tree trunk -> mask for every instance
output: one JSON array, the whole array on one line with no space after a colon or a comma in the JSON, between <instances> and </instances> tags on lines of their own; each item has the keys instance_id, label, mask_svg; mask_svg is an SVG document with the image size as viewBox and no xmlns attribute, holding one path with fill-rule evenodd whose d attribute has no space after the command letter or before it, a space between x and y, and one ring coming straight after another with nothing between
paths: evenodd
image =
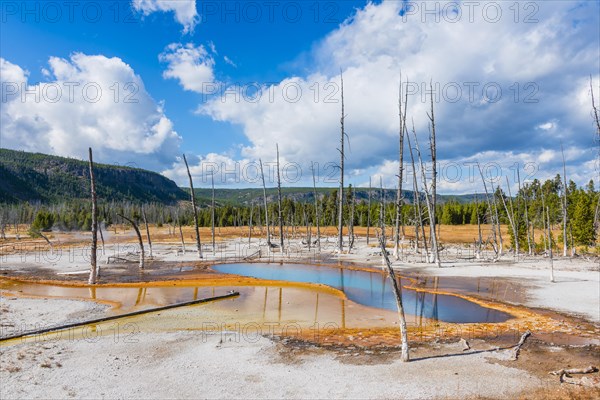
<instances>
[{"instance_id":1,"label":"tree trunk","mask_svg":"<svg viewBox=\"0 0 600 400\"><path fill-rule=\"evenodd\" d=\"M212 248L213 254L214 256L216 250L215 241L215 199L214 178L214 171L211 175L212 194L211 201L211 232Z\"/></svg>"},{"instance_id":2,"label":"tree trunk","mask_svg":"<svg viewBox=\"0 0 600 400\"><path fill-rule=\"evenodd\" d=\"M313 187L315 203L315 215L317 234L317 240L316 238L318 252L320 253L321 249L320 238L320 214L318 204L318 200L316 186L316 181L314 168L314 164L311 165L313 180Z\"/></svg>"},{"instance_id":3,"label":"tree trunk","mask_svg":"<svg viewBox=\"0 0 600 400\"><path fill-rule=\"evenodd\" d=\"M415 205L415 225L416 223L415 232L415 249L417 254L419 252L418 248L418 244L419 236L417 226L421 229L426 255L427 260L429 261L429 254L425 232L423 224L421 207L420 200L420 195L418 189L417 175L416 170L414 156L413 152L413 148L410 141L410 137L405 129L410 154L413 174L413 193ZM413 122L413 133L414 131L414 120Z\"/></svg>"},{"instance_id":4,"label":"tree trunk","mask_svg":"<svg viewBox=\"0 0 600 400\"><path fill-rule=\"evenodd\" d=\"M398 105L399 113L399 158L398 179L398 183L396 205L395 231L394 242L394 255L397 261L400 257L400 227L402 215L403 195L402 189L403 183L403 161L404 139L404 133L405 115L403 115L402 104L402 82L400 74L399 95Z\"/></svg>"},{"instance_id":5,"label":"tree trunk","mask_svg":"<svg viewBox=\"0 0 600 400\"><path fill-rule=\"evenodd\" d=\"M193 185L193 181L185 155L184 153L183 157L186 167L190 185L191 198L193 213L195 230L196 242L197 246L198 256L201 260L203 258L202 253L201 241L200 237L198 219L196 204L195 195Z\"/></svg>"},{"instance_id":6,"label":"tree trunk","mask_svg":"<svg viewBox=\"0 0 600 400\"><path fill-rule=\"evenodd\" d=\"M563 167L563 186L564 184L563 193L563 257L567 257L568 253L567 232L567 189L566 166L563 148L561 144L561 148Z\"/></svg>"},{"instance_id":7,"label":"tree trunk","mask_svg":"<svg viewBox=\"0 0 600 400\"><path fill-rule=\"evenodd\" d=\"M142 213L145 225L145 226L147 237L149 248L150 258L153 258L152 245L148 223L146 213L145 208L146 207L142 206Z\"/></svg>"},{"instance_id":8,"label":"tree trunk","mask_svg":"<svg viewBox=\"0 0 600 400\"><path fill-rule=\"evenodd\" d=\"M278 218L280 238L280 245L281 249L280 250L282 254L284 250L284 235L283 231L282 202L281 188L280 171L279 155L278 144L276 144L277 160L277 173L278 195Z\"/></svg>"},{"instance_id":9,"label":"tree trunk","mask_svg":"<svg viewBox=\"0 0 600 400\"><path fill-rule=\"evenodd\" d=\"M354 242L354 226L355 204L355 190L353 186L352 189L350 198L351 200L350 207L350 211L348 227L349 245L349 250L348 248L349 253L352 250Z\"/></svg>"},{"instance_id":10,"label":"tree trunk","mask_svg":"<svg viewBox=\"0 0 600 400\"><path fill-rule=\"evenodd\" d=\"M480 259L482 255L482 234L480 220L479 209L479 205L477 195L476 193L475 197L476 201L475 205L476 209L477 222L478 228L478 238L477 255L476 259Z\"/></svg>"},{"instance_id":11,"label":"tree trunk","mask_svg":"<svg viewBox=\"0 0 600 400\"><path fill-rule=\"evenodd\" d=\"M101 226L99 224L98 226L98 231L100 234L100 236L102 244L102 254L105 255L105 243Z\"/></svg>"},{"instance_id":12,"label":"tree trunk","mask_svg":"<svg viewBox=\"0 0 600 400\"><path fill-rule=\"evenodd\" d=\"M341 125L340 146L339 153L340 151L340 182L338 206L338 252L341 254L343 251L343 211L344 197L343 193L344 189L344 143L345 139L344 122L345 117L344 112L344 103L343 80L343 76L340 70L341 88L341 116L340 121Z\"/></svg>"},{"instance_id":13,"label":"tree trunk","mask_svg":"<svg viewBox=\"0 0 600 400\"><path fill-rule=\"evenodd\" d=\"M379 223L380 223L381 235L385 241L386 237L385 230L385 193L383 187L382 178L380 175L380 189L381 197Z\"/></svg>"},{"instance_id":14,"label":"tree trunk","mask_svg":"<svg viewBox=\"0 0 600 400\"><path fill-rule=\"evenodd\" d=\"M133 220L128 218L123 215L119 214L116 214L120 217L124 219L130 223L133 227L137 236L140 247L140 251L139 266L140 269L144 269L145 258L145 254L143 240L139 229L137 224Z\"/></svg>"},{"instance_id":15,"label":"tree trunk","mask_svg":"<svg viewBox=\"0 0 600 400\"><path fill-rule=\"evenodd\" d=\"M433 244L433 240L435 235L436 221L436 215L437 193L436 187L437 183L437 161L436 138L436 132L434 112L433 90L432 85L432 81L430 81L431 103L431 113L429 116L431 127L430 148L432 163L431 194L431 206L430 227L432 231L432 246ZM440 257L437 248L437 243L433 246L437 249L433 253L434 257Z\"/></svg>"},{"instance_id":16,"label":"tree trunk","mask_svg":"<svg viewBox=\"0 0 600 400\"><path fill-rule=\"evenodd\" d=\"M403 307L401 287L399 287L394 270L393 269L386 250L385 241L383 237L380 237L380 246L384 262L387 267L388 273L391 281L395 296L397 305L399 320L399 324L401 336L401 350L402 348L401 359L404 363L410 361L407 330L407 326Z\"/></svg>"},{"instance_id":17,"label":"tree trunk","mask_svg":"<svg viewBox=\"0 0 600 400\"><path fill-rule=\"evenodd\" d=\"M250 246L252 238L253 220L253 210L254 204L255 203L251 202L251 206L249 220L249 229L248 242Z\"/></svg>"},{"instance_id":18,"label":"tree trunk","mask_svg":"<svg viewBox=\"0 0 600 400\"><path fill-rule=\"evenodd\" d=\"M550 278L550 282L554 282L553 260L552 240L551 233L549 214L549 209L550 208L546 207L547 228L548 242L549 254L551 271Z\"/></svg>"},{"instance_id":19,"label":"tree trunk","mask_svg":"<svg viewBox=\"0 0 600 400\"><path fill-rule=\"evenodd\" d=\"M521 347L523 346L526 340L530 335L531 337L531 331L527 330L521 337L519 341L513 350L512 360L514 361L518 360L518 355L519 357Z\"/></svg>"},{"instance_id":20,"label":"tree trunk","mask_svg":"<svg viewBox=\"0 0 600 400\"><path fill-rule=\"evenodd\" d=\"M263 190L263 194L265 213L265 224L267 231L267 237L266 237L269 250L270 252L271 245L270 228L268 212L268 205L266 192L266 188L264 174L262 161L263 160L259 159L262 181Z\"/></svg>"},{"instance_id":21,"label":"tree trunk","mask_svg":"<svg viewBox=\"0 0 600 400\"><path fill-rule=\"evenodd\" d=\"M176 214L177 224L178 224L181 242L182 248L182 254L184 254L185 256L186 250L185 243L182 228L181 221L179 217L179 212L177 209Z\"/></svg>"},{"instance_id":22,"label":"tree trunk","mask_svg":"<svg viewBox=\"0 0 600 400\"><path fill-rule=\"evenodd\" d=\"M88 281L89 284L95 284L97 280L97 240L98 218L97 199L94 174L92 149L90 146L89 151L89 162L90 180L91 192L92 214L92 233L90 274Z\"/></svg>"},{"instance_id":23,"label":"tree trunk","mask_svg":"<svg viewBox=\"0 0 600 400\"><path fill-rule=\"evenodd\" d=\"M430 198L430 193L427 186L424 163L423 163L417 138L416 133L413 128L413 134L417 153L421 169L421 174L423 189L425 193L425 197L430 224L430 229L433 224L432 219L435 218L435 214L433 210L432 211L433 204ZM430 230L432 247L432 253L433 259L429 262L436 263L441 269L441 261L439 255L439 250L437 238L437 234L435 228L431 229Z\"/></svg>"},{"instance_id":24,"label":"tree trunk","mask_svg":"<svg viewBox=\"0 0 600 400\"><path fill-rule=\"evenodd\" d=\"M509 222L513 231L513 236L515 244L515 255L518 260L519 250L519 246L518 227L516 219L517 217L514 210L508 177L506 177L507 185L507 189L509 196L510 213L505 200L503 196L500 197L502 201L506 212L507 212L507 217L509 218Z\"/></svg>"},{"instance_id":25,"label":"tree trunk","mask_svg":"<svg viewBox=\"0 0 600 400\"><path fill-rule=\"evenodd\" d=\"M370 235L371 215L371 200L372 196L371 183L371 177L369 177L369 182L368 201L367 222L367 228L366 233L367 239L366 237L367 246L369 245Z\"/></svg>"}]
</instances>

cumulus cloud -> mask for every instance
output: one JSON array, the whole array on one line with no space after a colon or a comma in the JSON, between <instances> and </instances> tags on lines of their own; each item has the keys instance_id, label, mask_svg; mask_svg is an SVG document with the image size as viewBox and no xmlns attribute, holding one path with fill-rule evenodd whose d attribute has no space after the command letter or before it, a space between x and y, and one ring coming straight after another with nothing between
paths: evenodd
<instances>
[{"instance_id":1,"label":"cumulus cloud","mask_svg":"<svg viewBox=\"0 0 600 400\"><path fill-rule=\"evenodd\" d=\"M566 148L588 149L593 134L589 122L589 73L598 70L598 3L538 2L539 7L533 16L521 9L517 23L511 5L492 1L494 7L502 7L502 18L494 20L494 14L481 3L471 12L463 5L457 15L456 2L412 3L416 8L408 9L405 2L368 3L316 45L309 57L308 73L287 78L278 83L260 87L256 96L248 96L248 87L231 87L199 107L198 112L218 120L240 125L249 142L242 150L242 156L248 158L268 157L272 152L270 144L279 142L282 155L291 160L316 161L322 164L337 161L340 124L340 66L343 70L346 113L346 130L350 136L351 146L347 162L350 177L355 176L354 171L372 172L397 158L397 104L399 72L410 81L409 118L414 117L416 130L425 144L428 129L429 81L433 83L438 141L438 156L440 160L466 159L478 154L498 157L499 162L512 153L534 153L560 146L558 139L562 140ZM439 15L425 14L423 8L439 6ZM525 24L526 15L538 22ZM230 96L231 91L239 91L239 97Z\"/></svg>"},{"instance_id":2,"label":"cumulus cloud","mask_svg":"<svg viewBox=\"0 0 600 400\"><path fill-rule=\"evenodd\" d=\"M147 16L155 12L173 12L175 16L175 20L183 26L183 34L193 32L199 18L196 7L196 0L132 0L132 5L135 10Z\"/></svg>"},{"instance_id":3,"label":"cumulus cloud","mask_svg":"<svg viewBox=\"0 0 600 400\"><path fill-rule=\"evenodd\" d=\"M159 61L169 64L163 74L164 79L176 79L185 90L191 91L199 93L203 93L212 88L211 84L215 81L214 72L215 61L211 54L215 54L214 45L210 46L211 52L210 54L203 45L196 46L192 43L185 44L177 43L172 43L166 47L165 51L159 55Z\"/></svg>"},{"instance_id":4,"label":"cumulus cloud","mask_svg":"<svg viewBox=\"0 0 600 400\"><path fill-rule=\"evenodd\" d=\"M102 55L89 55L75 53L68 59L51 57L48 62L49 81L34 83L28 82L26 72L18 66L0 58L0 73L3 91L1 118L3 147L84 158L88 147L93 147L99 161L132 163L151 168L159 168L170 163L178 151L180 138L173 128L173 124L165 114L163 105L155 101L146 90L142 80L129 65L117 57L109 58Z\"/></svg>"}]
</instances>

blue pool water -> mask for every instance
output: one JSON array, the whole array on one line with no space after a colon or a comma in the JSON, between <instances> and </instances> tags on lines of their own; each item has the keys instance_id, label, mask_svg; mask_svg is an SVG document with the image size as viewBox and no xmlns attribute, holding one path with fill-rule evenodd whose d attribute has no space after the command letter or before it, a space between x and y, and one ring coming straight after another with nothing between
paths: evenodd
<instances>
[{"instance_id":1,"label":"blue pool water","mask_svg":"<svg viewBox=\"0 0 600 400\"><path fill-rule=\"evenodd\" d=\"M318 283L342 290L350 300L363 305L382 309L397 310L396 302L390 280L386 273L374 271L372 272L311 265L293 264L240 263L234 264L215 265L211 268L219 272L263 279L293 282ZM430 319L453 323L462 323L503 322L513 317L510 314L481 306L472 302L456 296L427 293L403 288L402 296L405 313Z\"/></svg>"}]
</instances>

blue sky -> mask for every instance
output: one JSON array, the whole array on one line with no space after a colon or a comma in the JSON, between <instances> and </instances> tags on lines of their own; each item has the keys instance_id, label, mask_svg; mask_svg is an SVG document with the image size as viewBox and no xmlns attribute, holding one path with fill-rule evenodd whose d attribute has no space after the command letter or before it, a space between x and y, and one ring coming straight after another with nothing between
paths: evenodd
<instances>
[{"instance_id":1,"label":"blue sky","mask_svg":"<svg viewBox=\"0 0 600 400\"><path fill-rule=\"evenodd\" d=\"M218 186L253 186L252 172L259 157L268 164L274 160L275 142L279 143L283 162L289 167L288 185L310 184L310 164L318 162L322 185L334 186L331 164L338 160L340 71L345 75L347 129L350 136L347 181L360 186L381 176L388 187L394 187L398 165L397 112L398 75L401 69L410 83L409 118L413 118L422 146L426 145L428 98L424 92L430 80L435 84L439 158L446 173L440 186L447 193L462 193L480 189L472 174L475 161L491 165L490 169L511 176L516 164L526 177L544 179L559 172L561 142L569 165L568 175L581 184L599 176L593 126L590 115L589 76L593 77L597 100L600 64L600 9L598 1L521 2L517 8L512 2L411 2L320 1L279 2L111 0L82 2L73 7L70 2L2 2L0 49L3 82L0 146L83 158L88 145L96 150L98 162L129 163L160 172L184 185L185 176L179 156L185 152L191 161L194 177L204 184L211 170L216 169ZM102 89L102 99L94 103L83 98L80 88L91 83ZM251 92L261 86L261 99L233 95L238 90ZM66 99L65 82L77 82L74 99ZM131 83L138 89L129 96L138 102L125 103ZM57 87L62 89L60 100L48 95ZM292 176L302 170L299 180Z\"/></svg>"}]
</instances>

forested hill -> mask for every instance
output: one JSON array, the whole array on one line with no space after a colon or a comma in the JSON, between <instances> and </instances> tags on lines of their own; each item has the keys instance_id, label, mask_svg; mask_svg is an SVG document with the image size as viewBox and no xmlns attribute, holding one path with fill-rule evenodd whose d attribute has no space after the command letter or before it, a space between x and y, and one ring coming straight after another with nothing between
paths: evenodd
<instances>
[{"instance_id":1,"label":"forested hill","mask_svg":"<svg viewBox=\"0 0 600 400\"><path fill-rule=\"evenodd\" d=\"M22 201L40 201L44 203L53 203L76 199L89 198L90 192L88 162L79 160L49 155L4 149L0 149L0 202L16 203ZM172 181L157 173L136 168L102 164L95 164L95 172L97 191L99 199L121 201L172 203L187 198L187 194Z\"/></svg>"},{"instance_id":2,"label":"forested hill","mask_svg":"<svg viewBox=\"0 0 600 400\"><path fill-rule=\"evenodd\" d=\"M24 201L48 203L58 203L74 199L88 199L90 194L88 162L57 156L4 149L0 149L0 203L16 203ZM179 188L176 183L157 173L137 168L104 164L95 164L98 197L100 201L129 201L141 203L153 202L167 204L189 199L189 188ZM215 196L218 205L241 206L248 206L252 203L262 202L262 187L234 189L215 189ZM314 202L313 188L291 187L282 187L282 195L287 199L302 202ZM200 207L210 204L212 193L211 188L200 188L195 190ZM438 199L442 203L453 200L462 204L474 200L472 195L451 196L439 195ZM369 195L368 188L355 188L357 201L367 200ZM385 198L388 203L395 202L396 194L395 189L385 189ZM267 196L270 202L277 200L277 188L267 188ZM381 195L379 188L373 188L371 194L373 203L380 201ZM317 188L318 194L330 194L338 188ZM414 194L410 191L404 191L405 202L412 203Z\"/></svg>"},{"instance_id":3,"label":"forested hill","mask_svg":"<svg viewBox=\"0 0 600 400\"><path fill-rule=\"evenodd\" d=\"M253 201L256 205L262 204L263 192L262 188L259 187L255 188L231 189L215 189L215 197L218 204L234 206L249 206ZM306 187L282 187L282 197L292 200L302 202L314 202L314 189ZM474 200L474 195L438 195L437 198L442 203L453 201L460 203L468 203ZM212 193L211 188L198 188L195 192L200 204L210 204ZM354 190L357 201L368 201L369 193L369 188L357 188ZM396 189L384 189L386 203L395 202L397 194ZM270 203L277 200L277 188L267 188L267 197ZM371 191L371 198L373 203L381 201L381 192L379 188L373 188ZM329 194L339 189L337 188L322 188L317 188L318 195ZM403 191L404 201L408 203L413 203L413 191ZM346 187L344 192L347 196L348 188Z\"/></svg>"}]
</instances>

